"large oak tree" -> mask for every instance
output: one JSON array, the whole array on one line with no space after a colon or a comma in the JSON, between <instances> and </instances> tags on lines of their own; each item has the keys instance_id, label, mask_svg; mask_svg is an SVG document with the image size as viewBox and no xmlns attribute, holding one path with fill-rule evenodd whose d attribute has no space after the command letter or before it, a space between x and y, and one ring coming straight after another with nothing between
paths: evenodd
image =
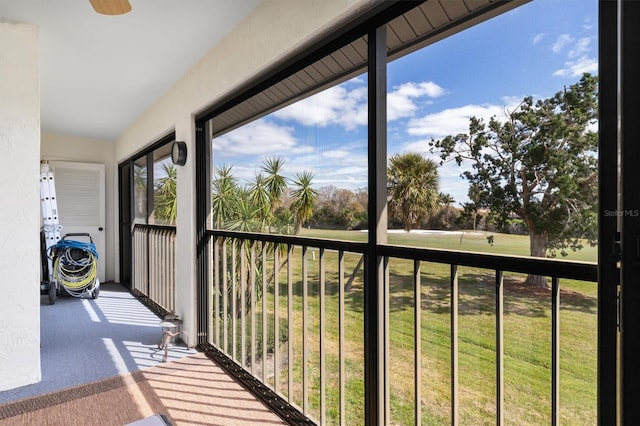
<instances>
[{"instance_id":1,"label":"large oak tree","mask_svg":"<svg viewBox=\"0 0 640 426\"><path fill-rule=\"evenodd\" d=\"M505 112L506 117L492 117L488 124L476 117L469 118L469 133L448 136L430 143L432 152L439 152L442 161L455 160L458 165L471 165L462 174L470 184L469 195L476 208L487 209L494 220L502 226L511 218L518 217L524 221L529 235L531 256L543 257L547 255L566 254L568 249L581 249L584 239L594 244L597 233L597 122L598 92L597 77L585 73L578 82L548 98L535 101L532 97L526 97L514 110ZM546 279L531 274L526 281L531 284L546 285Z\"/></svg>"}]
</instances>

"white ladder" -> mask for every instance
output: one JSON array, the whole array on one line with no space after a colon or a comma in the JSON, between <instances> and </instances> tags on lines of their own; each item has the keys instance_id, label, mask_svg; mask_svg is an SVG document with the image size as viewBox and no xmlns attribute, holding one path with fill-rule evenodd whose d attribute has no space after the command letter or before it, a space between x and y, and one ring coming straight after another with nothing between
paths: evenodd
<instances>
[{"instance_id":1,"label":"white ladder","mask_svg":"<svg viewBox=\"0 0 640 426\"><path fill-rule=\"evenodd\" d=\"M45 252L41 255L47 256L49 277L42 277L49 280L50 285L54 285L53 268L53 261L47 254L50 247L56 244L61 238L60 232L62 228L59 222L54 175L47 162L42 162L40 166L40 191L41 201L42 223L42 229L44 233L45 241Z\"/></svg>"}]
</instances>

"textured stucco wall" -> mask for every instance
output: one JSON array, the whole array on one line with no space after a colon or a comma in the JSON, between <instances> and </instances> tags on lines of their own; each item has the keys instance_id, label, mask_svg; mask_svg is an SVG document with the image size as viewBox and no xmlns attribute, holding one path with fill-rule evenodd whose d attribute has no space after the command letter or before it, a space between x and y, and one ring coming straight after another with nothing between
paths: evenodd
<instances>
[{"instance_id":1,"label":"textured stucco wall","mask_svg":"<svg viewBox=\"0 0 640 426\"><path fill-rule=\"evenodd\" d=\"M312 41L341 23L354 17L381 0L265 0L220 43L216 46L169 91L141 117L116 141L115 160L119 162L175 129L177 139L187 142L189 154L195 151L195 131L193 127L193 116L264 71L275 67L294 52L300 51ZM190 344L195 343L196 317L195 167L192 155L188 155L187 164L178 168L178 195L176 281L177 285L176 312L183 319L184 339Z\"/></svg>"},{"instance_id":2,"label":"textured stucco wall","mask_svg":"<svg viewBox=\"0 0 640 426\"><path fill-rule=\"evenodd\" d=\"M39 30L33 25L0 23L0 119L0 391L38 382L41 378L40 357L39 231L40 226L39 169L40 141Z\"/></svg>"}]
</instances>

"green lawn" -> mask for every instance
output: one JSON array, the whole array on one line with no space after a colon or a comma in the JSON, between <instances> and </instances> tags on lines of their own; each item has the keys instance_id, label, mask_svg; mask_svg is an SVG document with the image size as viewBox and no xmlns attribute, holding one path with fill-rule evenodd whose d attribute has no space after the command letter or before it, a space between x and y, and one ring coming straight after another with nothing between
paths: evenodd
<instances>
[{"instance_id":1,"label":"green lawn","mask_svg":"<svg viewBox=\"0 0 640 426\"><path fill-rule=\"evenodd\" d=\"M321 320L327 333L323 342L325 350L326 408L324 424L339 424L339 303L337 253L326 253L325 315L320 317L317 249L308 264L307 340L302 342L302 282L300 250L296 250L291 267L293 272L292 333L288 334L287 267L280 271L279 302L280 339L278 354L280 361L279 390L302 407L302 348L307 347L308 412L318 420L320 416L320 346L319 329ZM505 419L509 424L528 425L549 424L551 415L551 333L550 294L549 290L528 288L522 285L523 276L505 273L504 298L504 361ZM458 393L460 424L478 425L495 423L495 292L493 272L471 268L459 268L459 389ZM595 284L562 280L561 285L561 411L561 424L596 424L597 289ZM450 424L450 303L449 266L422 262L420 297L421 397L422 425ZM415 303L411 261L391 259L389 265L389 344L388 361L391 425L414 424L415 379L414 310ZM344 293L345 425L363 424L363 281L360 269L350 290ZM434 235L395 233L388 235L391 244L527 255L528 239L522 236L494 234L494 245L487 244L486 235L471 233ZM366 241L366 233L353 231L327 231L304 229L301 236ZM568 255L570 260L594 260L596 253L595 247ZM358 255L346 254L344 261L346 278L351 275L359 259ZM273 328L274 308L274 293L272 284L267 295L269 325ZM288 389L288 362L292 365L293 389ZM292 346L293 358L287 358L289 341ZM257 317L261 319L262 311L258 308Z\"/></svg>"},{"instance_id":2,"label":"green lawn","mask_svg":"<svg viewBox=\"0 0 640 426\"><path fill-rule=\"evenodd\" d=\"M529 241L527 236L479 231L468 231L440 232L424 234L416 232L409 233L395 231L388 234L388 243L393 244L421 247L479 252L497 254L504 254L529 256ZM310 229L302 228L300 236L362 242L367 242L367 233L360 231L349 231ZM582 250L576 251L569 251L565 259L575 261L584 261L595 262L597 258L597 247L590 247L586 241ZM487 237L493 236L493 244L489 244Z\"/></svg>"}]
</instances>

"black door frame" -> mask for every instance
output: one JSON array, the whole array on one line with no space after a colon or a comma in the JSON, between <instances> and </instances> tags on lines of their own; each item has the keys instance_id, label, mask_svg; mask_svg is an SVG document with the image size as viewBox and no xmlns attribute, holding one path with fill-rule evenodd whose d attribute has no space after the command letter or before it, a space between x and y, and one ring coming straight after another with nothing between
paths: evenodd
<instances>
[{"instance_id":1,"label":"black door frame","mask_svg":"<svg viewBox=\"0 0 640 426\"><path fill-rule=\"evenodd\" d=\"M132 215L133 198L132 183L132 161L126 161L118 165L119 206L119 282L130 290L132 287L132 241L131 235Z\"/></svg>"},{"instance_id":2,"label":"black door frame","mask_svg":"<svg viewBox=\"0 0 640 426\"><path fill-rule=\"evenodd\" d=\"M617 421L617 402L618 396L617 363L618 319L617 298L620 273L617 265L618 237L618 222L615 215L609 213L617 211L619 177L617 172L618 166L618 97L617 93L618 79L618 9L616 1L606 0L599 0L599 71L599 194L598 287L598 422L602 425L615 425Z\"/></svg>"},{"instance_id":3,"label":"black door frame","mask_svg":"<svg viewBox=\"0 0 640 426\"><path fill-rule=\"evenodd\" d=\"M175 140L175 132L171 132L144 149L118 164L119 224L119 263L120 283L130 289L132 288L133 266L132 262L133 252L132 241L133 221L134 215L133 211L134 201L134 162L139 159L146 156L148 164L153 164L153 151ZM148 180L147 189L147 217L153 210L154 203L153 194L153 185L148 183L153 181L153 167L148 169L147 180Z\"/></svg>"},{"instance_id":4,"label":"black door frame","mask_svg":"<svg viewBox=\"0 0 640 426\"><path fill-rule=\"evenodd\" d=\"M622 0L620 4L620 118L621 200L617 216L621 229L621 367L621 424L629 425L640 424L640 405L637 400L640 393L640 366L638 359L640 352L640 177L638 173L638 165L640 161L640 118L637 114L640 84L640 32L637 27L640 17L640 3L635 0Z\"/></svg>"}]
</instances>

